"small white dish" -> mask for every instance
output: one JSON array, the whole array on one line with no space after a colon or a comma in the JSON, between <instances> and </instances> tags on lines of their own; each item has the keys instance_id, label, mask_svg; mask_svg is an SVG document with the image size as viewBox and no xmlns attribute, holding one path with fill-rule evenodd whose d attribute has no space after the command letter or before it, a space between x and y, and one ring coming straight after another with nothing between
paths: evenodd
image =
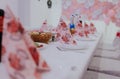
<instances>
[{"instance_id":1,"label":"small white dish","mask_svg":"<svg viewBox=\"0 0 120 79\"><path fill-rule=\"evenodd\" d=\"M35 42L37 46L38 49L42 50L48 47L48 44L37 42Z\"/></svg>"}]
</instances>

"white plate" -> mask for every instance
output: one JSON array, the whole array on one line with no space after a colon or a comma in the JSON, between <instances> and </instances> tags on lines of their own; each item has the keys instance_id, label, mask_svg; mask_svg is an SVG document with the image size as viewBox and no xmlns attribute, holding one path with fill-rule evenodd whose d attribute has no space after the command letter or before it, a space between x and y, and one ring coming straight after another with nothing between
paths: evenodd
<instances>
[{"instance_id":1,"label":"white plate","mask_svg":"<svg viewBox=\"0 0 120 79\"><path fill-rule=\"evenodd\" d=\"M42 50L43 49L47 48L48 46L48 44L38 42L34 42L40 46L42 45L42 47L37 47L37 48Z\"/></svg>"},{"instance_id":2,"label":"white plate","mask_svg":"<svg viewBox=\"0 0 120 79\"><path fill-rule=\"evenodd\" d=\"M90 35L88 36L90 37L81 37L75 36L74 39L78 41L95 41L96 40L98 36Z\"/></svg>"},{"instance_id":3,"label":"white plate","mask_svg":"<svg viewBox=\"0 0 120 79\"><path fill-rule=\"evenodd\" d=\"M97 32L98 33L93 34L89 34L89 37L97 37L101 34Z\"/></svg>"},{"instance_id":4,"label":"white plate","mask_svg":"<svg viewBox=\"0 0 120 79\"><path fill-rule=\"evenodd\" d=\"M97 38L91 37L86 38L88 37L83 37L78 40L80 41L95 41L96 39Z\"/></svg>"},{"instance_id":5,"label":"white plate","mask_svg":"<svg viewBox=\"0 0 120 79\"><path fill-rule=\"evenodd\" d=\"M66 44L65 44L62 44L58 46L60 48L64 50L84 50L88 48L90 46L86 45L81 44L80 46L80 44L78 45Z\"/></svg>"}]
</instances>

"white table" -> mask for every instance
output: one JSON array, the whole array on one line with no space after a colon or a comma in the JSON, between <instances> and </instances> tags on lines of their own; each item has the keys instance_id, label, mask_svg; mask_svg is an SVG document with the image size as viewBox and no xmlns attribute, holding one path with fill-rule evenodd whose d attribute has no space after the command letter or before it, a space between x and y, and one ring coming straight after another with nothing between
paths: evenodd
<instances>
[{"instance_id":1,"label":"white table","mask_svg":"<svg viewBox=\"0 0 120 79\"><path fill-rule=\"evenodd\" d=\"M101 37L101 34L98 38L97 36L97 40L93 41L82 41L78 43L83 44L88 44L89 48L82 53L84 51L79 50L81 51L81 53L77 53L74 51L61 51L56 48L56 45L58 44L54 43L50 44L46 49L42 50L39 49L43 58L46 60L49 65L51 69L51 71L44 74L43 73L42 79L82 79L82 78L84 74L87 69L89 63L93 55L93 53L97 46Z\"/></svg>"},{"instance_id":2,"label":"white table","mask_svg":"<svg viewBox=\"0 0 120 79\"><path fill-rule=\"evenodd\" d=\"M83 51L80 50L79 53L74 51L59 51L56 47L57 43L52 43L49 45L44 49L39 49L43 58L46 60L49 65L51 69L51 71L49 72L47 72L42 75L42 79L82 79L83 76L86 70L91 59L93 55L94 50L96 49L97 45L98 44L101 37L101 34L98 38L97 36L97 40L93 41L82 41L78 43L83 44L88 44L89 48L87 50ZM3 64L0 64L0 71L3 71L0 74L0 79L9 79L8 75L5 69Z\"/></svg>"}]
</instances>

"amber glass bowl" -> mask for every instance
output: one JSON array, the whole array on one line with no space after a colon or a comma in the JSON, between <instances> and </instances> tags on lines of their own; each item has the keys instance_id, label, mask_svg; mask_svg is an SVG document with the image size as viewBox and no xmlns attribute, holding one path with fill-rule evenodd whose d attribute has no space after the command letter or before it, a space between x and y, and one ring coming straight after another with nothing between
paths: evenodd
<instances>
[{"instance_id":1,"label":"amber glass bowl","mask_svg":"<svg viewBox=\"0 0 120 79\"><path fill-rule=\"evenodd\" d=\"M74 29L70 29L71 34L75 34L75 29L73 28Z\"/></svg>"},{"instance_id":2,"label":"amber glass bowl","mask_svg":"<svg viewBox=\"0 0 120 79\"><path fill-rule=\"evenodd\" d=\"M34 42L37 42L48 43L52 37L52 33L48 32L41 32L43 33L39 32L31 32L30 35Z\"/></svg>"}]
</instances>

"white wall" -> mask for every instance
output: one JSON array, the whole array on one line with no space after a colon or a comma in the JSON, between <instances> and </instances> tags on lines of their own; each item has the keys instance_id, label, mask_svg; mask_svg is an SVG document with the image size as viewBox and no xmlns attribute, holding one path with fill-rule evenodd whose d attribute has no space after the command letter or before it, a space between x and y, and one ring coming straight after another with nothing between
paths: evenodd
<instances>
[{"instance_id":1,"label":"white wall","mask_svg":"<svg viewBox=\"0 0 120 79\"><path fill-rule=\"evenodd\" d=\"M40 28L44 20L47 20L49 25L56 26L58 25L59 19L61 15L62 7L61 9L62 0L52 0L52 8L50 9L48 9L47 2L47 0L39 0L41 1L37 0L31 0L23 1L25 0L20 0L20 3L19 4L23 5L21 6L19 5L20 12L18 13L22 13L20 15L22 23L26 26L27 29L36 29ZM30 7L27 7L28 6Z\"/></svg>"},{"instance_id":2,"label":"white wall","mask_svg":"<svg viewBox=\"0 0 120 79\"><path fill-rule=\"evenodd\" d=\"M25 27L28 28L29 28L30 24L30 0L19 0L18 3L19 3L18 6L18 11L20 20Z\"/></svg>"},{"instance_id":3,"label":"white wall","mask_svg":"<svg viewBox=\"0 0 120 79\"><path fill-rule=\"evenodd\" d=\"M49 14L48 23L54 27L56 27L57 26L62 13L62 0L52 0L53 6L52 4L52 8L48 10Z\"/></svg>"},{"instance_id":4,"label":"white wall","mask_svg":"<svg viewBox=\"0 0 120 79\"><path fill-rule=\"evenodd\" d=\"M40 28L41 24L42 26L43 21L47 19L49 24L55 26L57 26L59 19L61 15L62 7L61 9L62 0L52 0L52 8L50 9L48 9L47 2L47 0L39 0L41 1L37 0L0 0L0 8L6 9L5 8L5 6L8 4L15 15L15 16L19 17L22 23L26 29L35 29Z\"/></svg>"},{"instance_id":5,"label":"white wall","mask_svg":"<svg viewBox=\"0 0 120 79\"><path fill-rule=\"evenodd\" d=\"M47 19L49 24L55 26L58 24L59 18L61 15L61 6L62 0L52 0L52 2L53 4L51 9L48 9L47 4L47 0L39 0L41 1L35 0L0 0L0 8L1 8L5 9L5 6L8 4L9 5L11 9L17 17L20 17L22 23L25 27L27 29L33 29L40 28L41 25L44 20ZM102 30L104 31L103 41L105 43L112 43L113 40L115 36L117 30L120 29L120 28L117 28L114 23L111 22L110 25L106 25L104 22L98 21L94 21L95 24L98 25L97 29L98 27L99 31L103 31ZM107 31L106 29L105 32L103 29L106 27L107 27Z\"/></svg>"},{"instance_id":6,"label":"white wall","mask_svg":"<svg viewBox=\"0 0 120 79\"><path fill-rule=\"evenodd\" d=\"M93 22L94 23L96 27L98 32L102 32L103 34L103 35L100 42L106 44L112 44L114 39L116 35L116 33L119 29L120 31L120 28L115 25L114 23L110 22L110 24L108 25L104 24L106 23L102 21L90 21L86 23L88 23Z\"/></svg>"},{"instance_id":7,"label":"white wall","mask_svg":"<svg viewBox=\"0 0 120 79\"><path fill-rule=\"evenodd\" d=\"M46 4L47 0L39 0L41 1L37 0L29 0L31 1L30 4L30 26L34 27L32 28L37 28L41 26L42 22L47 19L49 14L48 13L47 2Z\"/></svg>"},{"instance_id":8,"label":"white wall","mask_svg":"<svg viewBox=\"0 0 120 79\"><path fill-rule=\"evenodd\" d=\"M19 15L20 19L23 24L26 30L27 29L28 30L40 28L41 25L44 20L48 18L48 10L46 2L48 0L39 0L41 1L37 0L19 0L19 6L18 4L19 8Z\"/></svg>"},{"instance_id":9,"label":"white wall","mask_svg":"<svg viewBox=\"0 0 120 79\"><path fill-rule=\"evenodd\" d=\"M16 16L20 15L18 13L18 0L0 0L0 8L5 10L7 5L9 6L15 15Z\"/></svg>"},{"instance_id":10,"label":"white wall","mask_svg":"<svg viewBox=\"0 0 120 79\"><path fill-rule=\"evenodd\" d=\"M120 31L120 27L118 27L113 23L112 22L108 25L106 25L106 29L103 37L104 43L109 43L110 44L111 42L111 45L113 41L116 36L116 33L119 29Z\"/></svg>"}]
</instances>

